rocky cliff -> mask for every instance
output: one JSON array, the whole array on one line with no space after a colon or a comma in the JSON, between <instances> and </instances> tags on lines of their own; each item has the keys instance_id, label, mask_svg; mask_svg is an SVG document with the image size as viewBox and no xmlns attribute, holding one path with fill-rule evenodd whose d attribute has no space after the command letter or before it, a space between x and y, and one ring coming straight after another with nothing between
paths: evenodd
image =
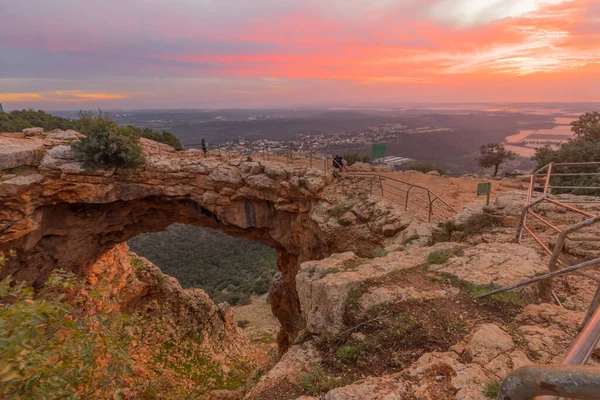
<instances>
[{"instance_id":1,"label":"rocky cliff","mask_svg":"<svg viewBox=\"0 0 600 400\"><path fill-rule=\"evenodd\" d=\"M74 159L64 134L52 133L28 137L16 135L0 136L0 148L9 149L0 155L0 163L4 168L0 184L0 250L17 250L17 255L9 260L3 274L12 275L17 279L41 285L52 270L59 268L87 275L95 263L116 246L142 232L160 231L170 224L176 222L214 228L233 235L261 242L277 249L281 280L273 286L272 307L282 326L279 341L282 352L288 347L302 323L295 278L300 262L323 258L335 252L350 250L366 255L383 242L397 235L413 221L412 213L394 211L389 202L361 198L347 199L340 203L338 197L325 191L332 178L314 170L243 159L228 160L202 157L198 151L176 152L168 146L142 139L146 164L136 172L115 170L87 171Z\"/></svg>"}]
</instances>

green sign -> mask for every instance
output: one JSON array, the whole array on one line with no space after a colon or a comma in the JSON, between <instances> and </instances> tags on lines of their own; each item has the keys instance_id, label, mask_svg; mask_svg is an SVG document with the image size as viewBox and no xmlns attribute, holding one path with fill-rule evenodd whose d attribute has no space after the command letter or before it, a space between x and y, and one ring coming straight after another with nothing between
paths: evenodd
<instances>
[{"instance_id":1,"label":"green sign","mask_svg":"<svg viewBox=\"0 0 600 400\"><path fill-rule=\"evenodd\" d=\"M387 147L387 143L373 143L372 146L371 158L371 162L375 161L377 159L381 159L385 158Z\"/></svg>"},{"instance_id":2,"label":"green sign","mask_svg":"<svg viewBox=\"0 0 600 400\"><path fill-rule=\"evenodd\" d=\"M483 183L478 183L477 188L477 195L480 196L487 196L486 203L486 205L489 205L491 191L492 183L490 182L487 182Z\"/></svg>"}]
</instances>

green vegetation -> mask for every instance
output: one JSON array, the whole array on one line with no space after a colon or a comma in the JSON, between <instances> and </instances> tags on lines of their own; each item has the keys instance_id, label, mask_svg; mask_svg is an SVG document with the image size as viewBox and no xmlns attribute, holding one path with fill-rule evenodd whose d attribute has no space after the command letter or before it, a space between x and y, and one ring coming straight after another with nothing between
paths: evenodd
<instances>
[{"instance_id":1,"label":"green vegetation","mask_svg":"<svg viewBox=\"0 0 600 400\"><path fill-rule=\"evenodd\" d=\"M452 250L437 250L429 253L427 257L427 265L443 264L449 259L454 256L454 254Z\"/></svg>"},{"instance_id":2,"label":"green vegetation","mask_svg":"<svg viewBox=\"0 0 600 400\"><path fill-rule=\"evenodd\" d=\"M365 156L361 156L358 152L345 152L342 156L342 158L349 164L347 165L352 165L358 162L369 163L370 163L370 156L366 155Z\"/></svg>"},{"instance_id":3,"label":"green vegetation","mask_svg":"<svg viewBox=\"0 0 600 400\"><path fill-rule=\"evenodd\" d=\"M401 167L401 170L410 170L419 171L423 173L427 173L433 171L437 171L442 175L446 174L445 169L438 165L434 163L414 162Z\"/></svg>"},{"instance_id":4,"label":"green vegetation","mask_svg":"<svg viewBox=\"0 0 600 400\"><path fill-rule=\"evenodd\" d=\"M117 123L101 113L94 115L82 113L80 117L80 132L86 135L81 140L72 142L71 146L75 158L83 162L83 167L90 170L114 167L129 169L134 169L144 163L141 144L133 127L120 127Z\"/></svg>"},{"instance_id":5,"label":"green vegetation","mask_svg":"<svg viewBox=\"0 0 600 400\"><path fill-rule=\"evenodd\" d=\"M9 113L0 113L0 132L19 132L26 128L36 127L40 127L47 131L57 129L61 129L65 130L71 128L72 124L70 120L52 115L40 110L37 111L31 110L16 110Z\"/></svg>"},{"instance_id":6,"label":"green vegetation","mask_svg":"<svg viewBox=\"0 0 600 400\"><path fill-rule=\"evenodd\" d=\"M559 149L555 150L548 146L537 149L535 154L532 158L536 163L536 170L552 162L558 163L575 162L591 162L600 160L600 112L583 114L578 120L571 123L573 131L576 137L563 144ZM589 175L587 176L555 176L552 178L551 185L558 186L584 186L596 187L600 186L600 176ZM600 172L600 167L578 166L567 166L554 171L558 173L595 173ZM600 191L596 190L582 189L552 189L553 194L568 193L592 195L599 195Z\"/></svg>"},{"instance_id":7,"label":"green vegetation","mask_svg":"<svg viewBox=\"0 0 600 400\"><path fill-rule=\"evenodd\" d=\"M372 253L372 258L375 258L384 257L388 255L388 251L383 248L384 247L379 246L375 248Z\"/></svg>"},{"instance_id":8,"label":"green vegetation","mask_svg":"<svg viewBox=\"0 0 600 400\"><path fill-rule=\"evenodd\" d=\"M336 218L339 218L347 212L351 207L351 205L345 204L336 204L334 207L329 210L329 215Z\"/></svg>"},{"instance_id":9,"label":"green vegetation","mask_svg":"<svg viewBox=\"0 0 600 400\"><path fill-rule=\"evenodd\" d=\"M407 245L419 239L420 239L420 235L416 233L415 233L404 240L403 244L406 245Z\"/></svg>"},{"instance_id":10,"label":"green vegetation","mask_svg":"<svg viewBox=\"0 0 600 400\"><path fill-rule=\"evenodd\" d=\"M506 148L500 143L488 143L490 144L484 145L480 148L480 155L477 160L479 165L483 168L494 168L493 176L496 177L498 172L499 166L507 161L515 159L517 155L515 152L504 149Z\"/></svg>"},{"instance_id":11,"label":"green vegetation","mask_svg":"<svg viewBox=\"0 0 600 400\"><path fill-rule=\"evenodd\" d=\"M341 377L335 377L328 374L325 371L321 366L317 366L313 371L302 377L301 384L306 393L312 396L327 392L342 385L342 381Z\"/></svg>"},{"instance_id":12,"label":"green vegetation","mask_svg":"<svg viewBox=\"0 0 600 400\"><path fill-rule=\"evenodd\" d=\"M16 284L8 278L0 281L0 397L16 399L78 398L95 399L118 398L127 390L126 380L132 373L133 364L127 351L132 345L132 335L136 333L139 316L107 311L106 284L102 284L92 290L85 290L82 283L75 281L73 274L57 272L50 277L45 287L37 295L33 289L22 284Z\"/></svg>"},{"instance_id":13,"label":"green vegetation","mask_svg":"<svg viewBox=\"0 0 600 400\"><path fill-rule=\"evenodd\" d=\"M501 386L500 382L494 380L488 383L482 393L487 397L491 399L496 399L500 391Z\"/></svg>"},{"instance_id":14,"label":"green vegetation","mask_svg":"<svg viewBox=\"0 0 600 400\"><path fill-rule=\"evenodd\" d=\"M0 132L19 132L26 128L36 127L40 127L47 131L58 129L66 130L73 129L85 134L89 129L93 129L96 118L101 117L109 120L108 115L100 112L96 115L90 112L80 112L78 119L72 120L52 115L40 110L37 111L31 110L16 110L9 113L0 113ZM164 130L161 132L155 132L148 128L141 129L130 125L122 127L122 134L138 137L142 137L166 144L171 146L177 150L182 150L183 146L179 140L170 132ZM116 126L116 122L112 121Z\"/></svg>"},{"instance_id":15,"label":"green vegetation","mask_svg":"<svg viewBox=\"0 0 600 400\"><path fill-rule=\"evenodd\" d=\"M336 356L341 362L345 364L349 364L357 361L362 351L360 344L348 344L340 347L336 352Z\"/></svg>"},{"instance_id":16,"label":"green vegetation","mask_svg":"<svg viewBox=\"0 0 600 400\"><path fill-rule=\"evenodd\" d=\"M271 281L277 272L276 263L277 255L275 250L267 246L243 239L235 238L221 232L189 225L173 224L163 232L142 234L129 241L129 245L132 250L159 266L164 273L176 277L184 288L197 287L204 289L216 302L227 301L232 304L243 303L250 293L263 294L269 291Z\"/></svg>"}]
</instances>

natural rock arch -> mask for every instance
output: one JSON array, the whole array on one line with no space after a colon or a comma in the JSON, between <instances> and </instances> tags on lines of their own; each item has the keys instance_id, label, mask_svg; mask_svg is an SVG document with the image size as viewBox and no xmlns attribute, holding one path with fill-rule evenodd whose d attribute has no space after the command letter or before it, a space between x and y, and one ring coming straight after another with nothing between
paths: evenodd
<instances>
[{"instance_id":1,"label":"natural rock arch","mask_svg":"<svg viewBox=\"0 0 600 400\"><path fill-rule=\"evenodd\" d=\"M106 252L140 233L159 231L176 222L218 229L231 235L259 241L278 250L278 267L282 274L281 280L275 283L272 293L272 308L282 327L278 340L281 350L288 347L301 326L301 313L294 279L302 261L325 258L334 252L348 249L348 242L342 243L331 234L333 227L310 215L332 178L314 170L253 161L204 159L196 152L175 152L167 146L142 139L147 162L141 170L129 174L104 171L86 172L74 160L67 145L50 146L39 163L26 174L0 183L0 250L17 250L17 255L10 260L3 274L41 286L52 270L59 268L84 274ZM354 240L350 248L357 251L374 247L379 238L366 231L361 240Z\"/></svg>"}]
</instances>

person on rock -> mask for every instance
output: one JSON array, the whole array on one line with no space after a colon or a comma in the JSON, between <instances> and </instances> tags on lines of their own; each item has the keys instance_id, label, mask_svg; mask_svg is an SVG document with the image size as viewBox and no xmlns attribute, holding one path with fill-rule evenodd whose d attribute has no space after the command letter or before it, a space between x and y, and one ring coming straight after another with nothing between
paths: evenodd
<instances>
[{"instance_id":1,"label":"person on rock","mask_svg":"<svg viewBox=\"0 0 600 400\"><path fill-rule=\"evenodd\" d=\"M206 138L202 138L201 143L201 147L205 158L207 158L208 151L207 148L207 143L205 139Z\"/></svg>"}]
</instances>

